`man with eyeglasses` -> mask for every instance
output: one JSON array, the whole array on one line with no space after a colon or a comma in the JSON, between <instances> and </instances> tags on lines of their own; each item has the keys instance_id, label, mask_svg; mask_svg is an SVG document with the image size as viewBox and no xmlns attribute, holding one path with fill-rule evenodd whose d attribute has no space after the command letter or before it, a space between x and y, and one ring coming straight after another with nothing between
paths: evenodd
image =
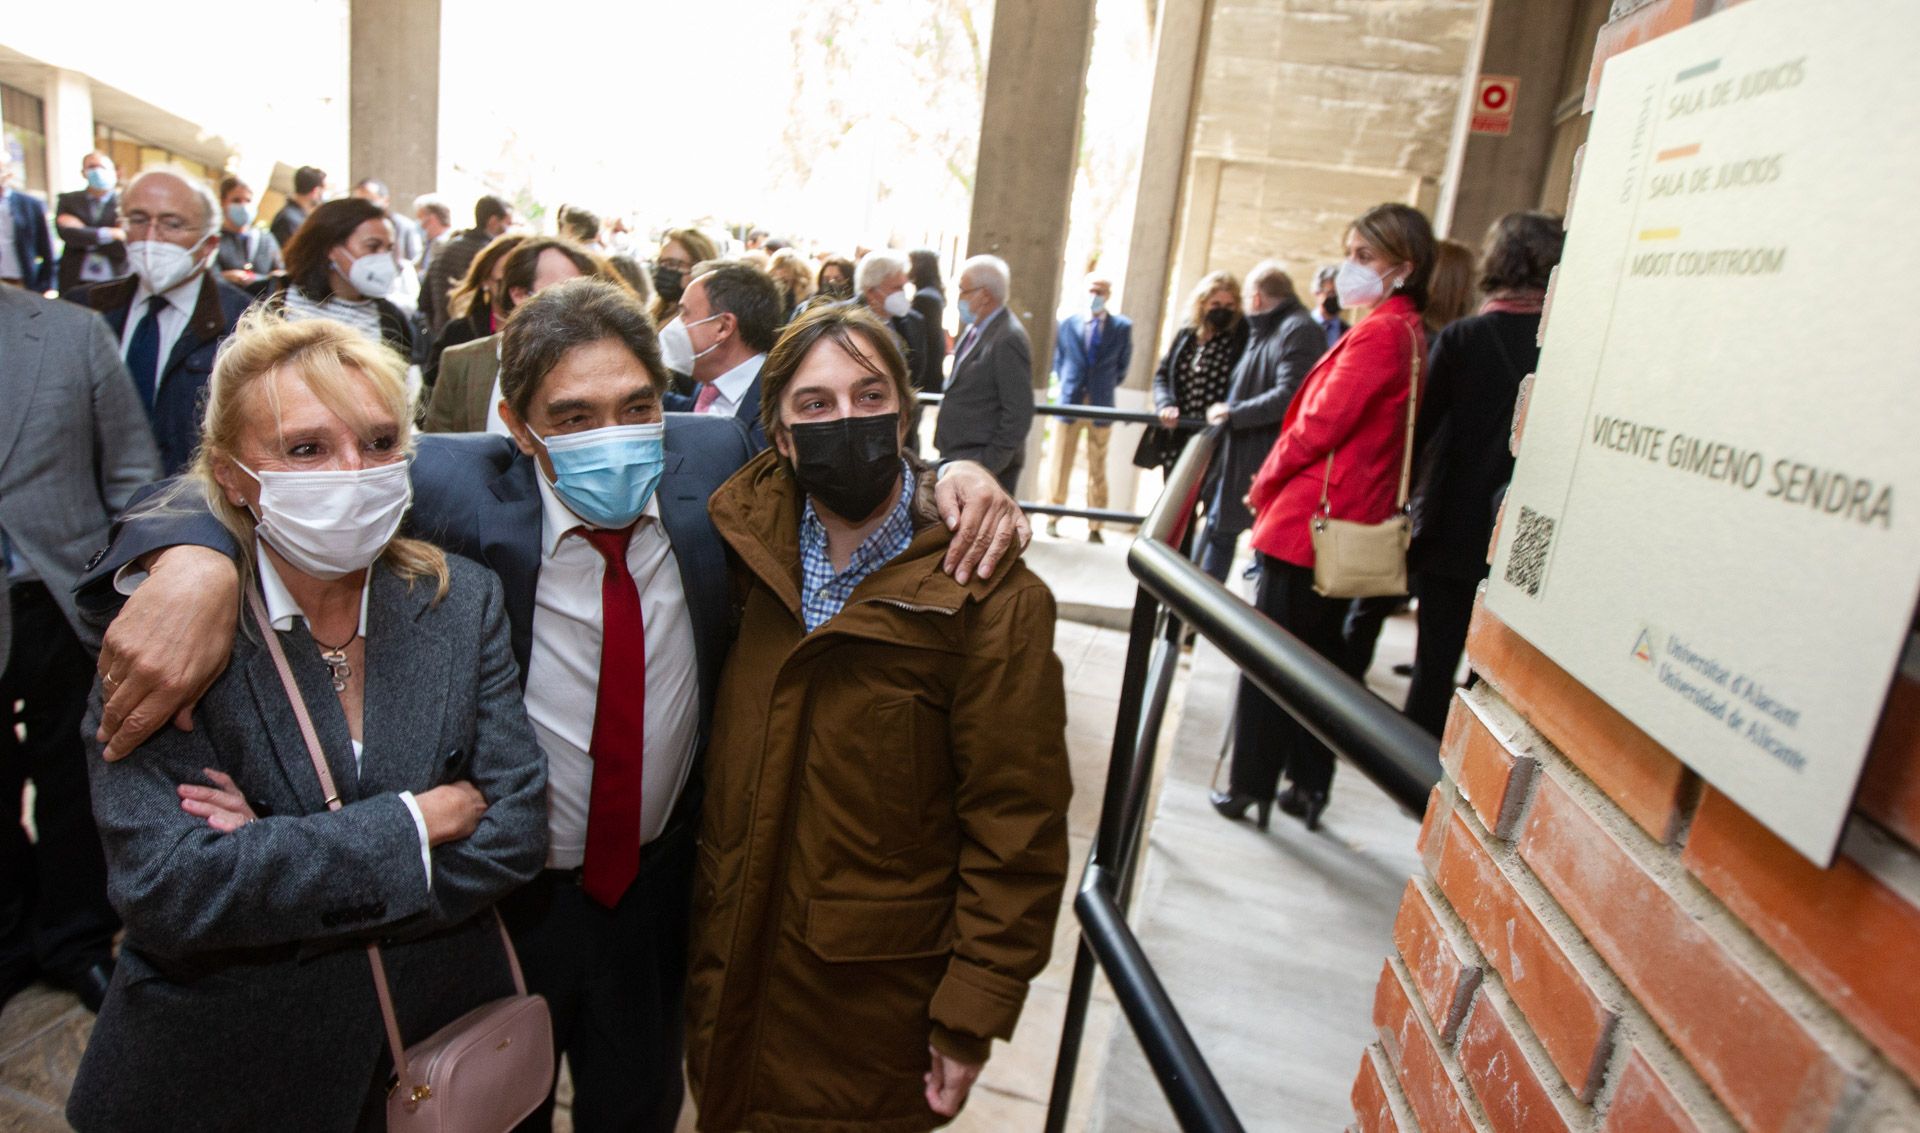
<instances>
[{"instance_id":1,"label":"man with eyeglasses","mask_svg":"<svg viewBox=\"0 0 1920 1133\"><path fill-rule=\"evenodd\" d=\"M123 192L121 218L132 276L79 289L68 297L102 314L113 332L134 387L144 407L168 476L183 470L199 440L199 407L217 350L251 301L247 293L208 270L218 250L221 232L219 203L205 183L181 171L155 167L136 176Z\"/></svg>"}]
</instances>

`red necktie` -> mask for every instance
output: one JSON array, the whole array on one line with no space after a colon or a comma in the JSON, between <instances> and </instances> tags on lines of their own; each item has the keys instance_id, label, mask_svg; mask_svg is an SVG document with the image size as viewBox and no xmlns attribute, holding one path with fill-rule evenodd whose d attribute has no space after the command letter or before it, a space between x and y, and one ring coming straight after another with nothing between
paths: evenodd
<instances>
[{"instance_id":1,"label":"red necktie","mask_svg":"<svg viewBox=\"0 0 1920 1133\"><path fill-rule=\"evenodd\" d=\"M633 527L617 530L580 529L581 534L607 561L602 583L603 639L596 706L589 752L594 762L582 887L593 900L609 908L615 906L637 876L639 858L644 746L645 668L644 628L638 590L627 566L627 549Z\"/></svg>"},{"instance_id":2,"label":"red necktie","mask_svg":"<svg viewBox=\"0 0 1920 1133\"><path fill-rule=\"evenodd\" d=\"M702 384L698 392L694 406L694 412L698 414L707 414L720 395L720 391L714 383L709 382Z\"/></svg>"}]
</instances>

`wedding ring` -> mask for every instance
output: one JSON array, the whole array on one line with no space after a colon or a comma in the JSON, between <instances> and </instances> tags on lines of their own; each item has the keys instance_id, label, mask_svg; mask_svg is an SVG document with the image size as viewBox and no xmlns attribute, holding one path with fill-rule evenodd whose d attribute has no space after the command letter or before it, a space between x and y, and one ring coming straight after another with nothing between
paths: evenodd
<instances>
[{"instance_id":1,"label":"wedding ring","mask_svg":"<svg viewBox=\"0 0 1920 1133\"><path fill-rule=\"evenodd\" d=\"M101 681L103 687L110 695L119 683L110 673L102 676Z\"/></svg>"}]
</instances>

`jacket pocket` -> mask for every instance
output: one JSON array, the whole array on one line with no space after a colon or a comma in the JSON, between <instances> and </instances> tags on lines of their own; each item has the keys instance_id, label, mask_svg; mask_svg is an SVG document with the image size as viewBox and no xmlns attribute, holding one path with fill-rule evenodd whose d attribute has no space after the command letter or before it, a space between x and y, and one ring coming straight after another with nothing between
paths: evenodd
<instances>
[{"instance_id":1,"label":"jacket pocket","mask_svg":"<svg viewBox=\"0 0 1920 1133\"><path fill-rule=\"evenodd\" d=\"M814 898L809 901L805 932L807 945L822 959L831 963L864 962L917 959L943 955L951 949L953 900L948 897L901 900Z\"/></svg>"},{"instance_id":2,"label":"jacket pocket","mask_svg":"<svg viewBox=\"0 0 1920 1133\"><path fill-rule=\"evenodd\" d=\"M815 722L806 772L821 834L864 860L890 860L909 854L925 840L924 803L916 722L917 710L912 697L872 704L857 725L850 725L835 714L832 724Z\"/></svg>"}]
</instances>

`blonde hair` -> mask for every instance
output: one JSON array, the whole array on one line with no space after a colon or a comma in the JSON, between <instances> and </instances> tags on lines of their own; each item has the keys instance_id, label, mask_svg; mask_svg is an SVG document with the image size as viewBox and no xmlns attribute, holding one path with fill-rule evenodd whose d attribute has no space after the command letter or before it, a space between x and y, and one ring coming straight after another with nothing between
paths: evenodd
<instances>
[{"instance_id":1,"label":"blonde hair","mask_svg":"<svg viewBox=\"0 0 1920 1133\"><path fill-rule=\"evenodd\" d=\"M778 282L791 289L796 303L804 301L812 296L816 289L813 270L806 258L792 248L783 248L773 254L768 271Z\"/></svg>"},{"instance_id":2,"label":"blonde hair","mask_svg":"<svg viewBox=\"0 0 1920 1133\"><path fill-rule=\"evenodd\" d=\"M326 318L291 322L259 307L247 313L219 349L208 385L200 442L182 486L198 486L213 514L242 547L242 584L252 586L256 520L246 508L230 503L214 472L221 460L236 461L246 425L248 407L257 387L277 416L278 406L273 384L261 381L278 373L302 382L326 408L346 422L364 440L371 439L373 422L363 413L358 397L368 386L398 425L397 449L409 455L413 448L414 401L400 355L343 324ZM379 557L396 575L411 582L428 578L434 582L436 603L448 593L450 578L444 551L418 540L395 537Z\"/></svg>"},{"instance_id":3,"label":"blonde hair","mask_svg":"<svg viewBox=\"0 0 1920 1133\"><path fill-rule=\"evenodd\" d=\"M1204 338L1210 337L1214 333L1206 320L1208 301L1215 292L1225 291L1233 296L1236 321L1243 315L1240 281L1231 271L1219 270L1205 275L1195 287L1189 298L1190 312L1187 325L1195 330Z\"/></svg>"}]
</instances>

